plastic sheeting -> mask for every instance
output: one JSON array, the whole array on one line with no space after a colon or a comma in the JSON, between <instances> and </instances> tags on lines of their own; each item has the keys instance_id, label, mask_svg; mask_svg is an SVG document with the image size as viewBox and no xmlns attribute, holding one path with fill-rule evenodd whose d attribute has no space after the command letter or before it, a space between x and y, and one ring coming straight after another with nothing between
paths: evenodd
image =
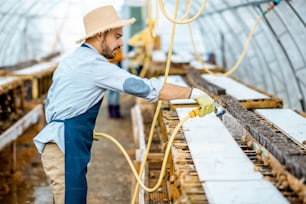
<instances>
[{"instance_id":1,"label":"plastic sheeting","mask_svg":"<svg viewBox=\"0 0 306 204\"><path fill-rule=\"evenodd\" d=\"M306 13L302 12L302 8L306 9L306 1L282 1L277 7L266 15L265 19L261 21L256 30L246 56L239 68L234 74L240 79L279 97L284 100L284 106L301 110L305 110L306 102L306 42L306 31L305 27ZM258 5L250 1L243 4L240 0L241 6L233 1L211 1L210 4L216 11L211 11L210 15L205 15L199 20L198 25L202 29L204 45L208 51L216 53L217 59L217 63L222 65L227 69L234 65L243 48L245 42L252 26L260 12ZM219 8L216 2L223 2L223 4L230 6L222 11L216 12ZM269 3L260 4L262 9L268 8ZM210 30L214 31L212 34Z\"/></svg>"},{"instance_id":2,"label":"plastic sheeting","mask_svg":"<svg viewBox=\"0 0 306 204\"><path fill-rule=\"evenodd\" d=\"M100 0L90 0L86 1L76 0L12 0L8 1L4 0L0 0L1 5L0 8L0 42L2 46L0 48L0 67L5 67L12 66L21 62L32 60L38 60L53 53L59 52L64 53L76 46L75 41L84 36L83 20L83 16L92 9L103 5L112 4L120 12L123 1Z\"/></svg>"},{"instance_id":3,"label":"plastic sheeting","mask_svg":"<svg viewBox=\"0 0 306 204\"><path fill-rule=\"evenodd\" d=\"M284 106L291 108L305 111L306 101L306 33L305 25L306 17L306 1L302 0L283 1L276 8L267 14L263 20L259 23L246 56L239 68L234 74L239 79L284 99ZM110 0L104 1L90 0L86 1L74 0L11 0L1 0L0 13L0 67L10 66L31 59L38 59L51 53L59 51L63 53L75 46L74 41L83 35L82 16L89 10L99 5L114 3ZM199 19L192 23L193 35L198 49L202 54L212 53L216 55L217 64L228 70L234 65L243 49L244 44L251 29L261 11L269 6L272 1L232 0L208 0L206 8ZM193 52L190 39L186 25L178 25L175 40L175 51L183 50ZM159 20L156 31L161 35L162 43L162 49L167 50L169 45L169 38L171 30L171 25L159 12ZM201 0L194 0L190 13L191 17L197 12L202 2ZM175 1L164 1L169 15L173 16ZM186 6L183 0L179 0L179 17L184 16ZM115 6L120 10L130 5L123 1L116 1ZM137 5L145 5L145 1L137 1ZM129 13L124 12L122 16L129 17ZM156 1L151 1L153 9Z\"/></svg>"},{"instance_id":4,"label":"plastic sheeting","mask_svg":"<svg viewBox=\"0 0 306 204\"><path fill-rule=\"evenodd\" d=\"M281 1L281 3L265 16L265 17L259 24L255 32L246 56L238 69L233 75L244 81L283 99L285 108L286 107L305 111L306 101L306 32L305 24L306 18L306 1ZM245 42L256 19L261 13L261 9L266 9L272 2L262 3L268 1L229 1L215 0L213 1L208 1L206 10L193 26L193 30L200 30L202 35L203 45L205 51L215 53L217 58L217 64L221 65L228 70L234 65L243 49ZM198 8L193 7L195 14ZM198 6L202 2L198 1Z\"/></svg>"}]
</instances>

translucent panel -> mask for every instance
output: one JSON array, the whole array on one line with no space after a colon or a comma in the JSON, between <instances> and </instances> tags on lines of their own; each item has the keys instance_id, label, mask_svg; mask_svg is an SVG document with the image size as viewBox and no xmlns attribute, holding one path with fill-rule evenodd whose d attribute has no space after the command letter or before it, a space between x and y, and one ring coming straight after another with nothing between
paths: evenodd
<instances>
[{"instance_id":1,"label":"translucent panel","mask_svg":"<svg viewBox=\"0 0 306 204\"><path fill-rule=\"evenodd\" d=\"M304 60L302 58L301 54L297 48L296 43L295 45L294 41L291 36L287 33L279 37L280 40L286 50L291 50L287 52L287 53L292 62L293 68L298 68L304 65Z\"/></svg>"},{"instance_id":2,"label":"translucent panel","mask_svg":"<svg viewBox=\"0 0 306 204\"><path fill-rule=\"evenodd\" d=\"M243 81L277 96L283 99L286 107L302 110L302 105L306 107L306 32L305 24L306 18L306 1L302 0L283 1L265 16L258 25L244 59L234 75ZM89 0L85 2L80 0L0 0L0 31L0 63L1 67L10 66L26 60L36 59L58 51L65 53L76 46L75 41L84 35L83 20L84 14L95 7L112 3L119 11L124 1L98 0ZM258 2L262 10L270 6L272 1L254 0L212 0L207 2L206 8L199 19L192 23L193 37L196 43L197 49L204 57L208 53L215 53L217 64L228 70L236 63L243 49L248 36L256 20L261 13ZM177 25L177 30L175 36L174 47L175 51L194 52L192 47L187 25ZM167 51L170 43L172 24L159 12L157 34L161 35L162 49ZM175 0L164 1L169 16L173 16ZM203 0L194 0L191 10L190 16L195 16ZM185 13L186 8L184 0L179 0L179 16L182 17ZM155 1L151 1L154 8ZM128 39L129 35L123 39Z\"/></svg>"},{"instance_id":3,"label":"translucent panel","mask_svg":"<svg viewBox=\"0 0 306 204\"><path fill-rule=\"evenodd\" d=\"M303 22L303 23L305 27L306 17L305 6L305 2L303 1L290 1L289 4L289 6L291 6L293 11L294 11L297 17Z\"/></svg>"},{"instance_id":4,"label":"translucent panel","mask_svg":"<svg viewBox=\"0 0 306 204\"><path fill-rule=\"evenodd\" d=\"M268 22L262 20L257 28L246 56L237 72L233 73L241 79L278 96L284 100L285 106L301 109L301 98L305 104L305 80L306 76L305 71L305 48L306 44L300 42L306 42L305 37L305 24L297 11L292 9L292 5L285 3L281 3L284 5L278 7L267 15ZM205 40L205 46L214 48L216 53L220 53L220 47L216 46L218 43L218 32L225 35L225 52L220 54L225 56L225 67L230 68L236 61L242 50L238 50L245 41L245 40L259 13L256 7L242 5L240 8L234 9L229 8L224 10L222 15L218 12L207 17L212 23L205 23L207 32L213 31L215 40L211 40L212 36L207 40ZM230 1L228 6L239 7L236 2ZM299 8L304 7L304 10L306 5L300 1ZM266 8L269 4L262 4L262 8ZM218 62L220 65L222 61L217 55ZM220 1L214 1L209 4L214 4ZM207 8L217 8L214 5ZM295 71L298 70L299 74Z\"/></svg>"},{"instance_id":5,"label":"translucent panel","mask_svg":"<svg viewBox=\"0 0 306 204\"><path fill-rule=\"evenodd\" d=\"M17 0L13 0L9 1L2 1L1 3L0 10L1 14L5 15L6 13L10 12L11 9L15 7L16 7L16 3L20 1Z\"/></svg>"},{"instance_id":6,"label":"translucent panel","mask_svg":"<svg viewBox=\"0 0 306 204\"><path fill-rule=\"evenodd\" d=\"M29 0L31 1L21 1L21 5L18 6L18 11L17 11L13 14L22 15L28 15L28 14L31 10L32 7L35 6L35 1L33 0Z\"/></svg>"}]
</instances>

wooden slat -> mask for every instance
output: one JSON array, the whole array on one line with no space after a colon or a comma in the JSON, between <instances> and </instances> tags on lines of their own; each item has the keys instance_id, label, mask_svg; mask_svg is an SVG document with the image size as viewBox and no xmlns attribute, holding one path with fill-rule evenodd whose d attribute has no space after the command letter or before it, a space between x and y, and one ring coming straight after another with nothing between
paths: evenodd
<instances>
[{"instance_id":1,"label":"wooden slat","mask_svg":"<svg viewBox=\"0 0 306 204\"><path fill-rule=\"evenodd\" d=\"M246 201L245 197L240 195L252 195L249 202L258 203L267 203L268 200L271 203L289 203L276 188L272 184L265 181L259 172L255 172L253 163L247 158L228 131L220 119L213 114L210 114L201 118L199 117L188 120L183 125L184 133L187 142L201 182L207 195L209 203L226 203L230 201L232 203L242 203ZM180 119L184 118L191 109L189 108L176 109ZM221 190L225 188L227 189L225 191Z\"/></svg>"},{"instance_id":2,"label":"wooden slat","mask_svg":"<svg viewBox=\"0 0 306 204\"><path fill-rule=\"evenodd\" d=\"M285 134L294 140L302 146L304 143L306 146L306 118L305 118L293 111L289 109L257 109L255 112L259 114L264 118L270 122Z\"/></svg>"},{"instance_id":3,"label":"wooden slat","mask_svg":"<svg viewBox=\"0 0 306 204\"><path fill-rule=\"evenodd\" d=\"M273 127L269 127L260 121L256 116L254 112L249 111L242 106L237 100L227 94L226 96L221 96L221 99L225 106L227 110L252 136L257 141L269 151L273 154L276 159L282 164L295 176L300 179L304 178L306 174L306 162L305 151L303 149L284 134L280 132L276 132Z\"/></svg>"},{"instance_id":4,"label":"wooden slat","mask_svg":"<svg viewBox=\"0 0 306 204\"><path fill-rule=\"evenodd\" d=\"M236 180L238 181L223 181L217 182L209 181L204 183L204 187L207 193L208 200L214 204L235 203L239 204L250 203L256 203L260 204L273 203L282 204L289 203L277 190L272 184L267 181L263 180L258 180L242 181Z\"/></svg>"},{"instance_id":5,"label":"wooden slat","mask_svg":"<svg viewBox=\"0 0 306 204\"><path fill-rule=\"evenodd\" d=\"M216 180L240 180L261 179L263 175L253 170L254 166L251 161L247 158L219 118L213 114L210 114L202 118L197 117L184 122L183 129L189 130L184 132L193 160L195 163L201 181ZM181 109L176 109L181 120L191 109L187 108L183 108Z\"/></svg>"},{"instance_id":6,"label":"wooden slat","mask_svg":"<svg viewBox=\"0 0 306 204\"><path fill-rule=\"evenodd\" d=\"M57 67L57 63L51 62L44 62L46 63L37 64L30 67L29 67L14 71L12 74L16 76L21 76L27 78L34 77L41 77L47 74L53 73L53 72L56 68Z\"/></svg>"},{"instance_id":7,"label":"wooden slat","mask_svg":"<svg viewBox=\"0 0 306 204\"><path fill-rule=\"evenodd\" d=\"M13 89L14 88L18 86L21 86L22 85L22 81L16 77L0 77L0 94L1 94Z\"/></svg>"},{"instance_id":8,"label":"wooden slat","mask_svg":"<svg viewBox=\"0 0 306 204\"><path fill-rule=\"evenodd\" d=\"M20 119L15 123L8 129L3 133L0 136L0 149L1 149L6 145L13 141L14 140L24 132L30 125L38 123L40 119L43 114L43 108L41 104L39 104L32 110Z\"/></svg>"},{"instance_id":9,"label":"wooden slat","mask_svg":"<svg viewBox=\"0 0 306 204\"><path fill-rule=\"evenodd\" d=\"M52 76L58 64L55 62L47 62L39 64L38 64L28 67L14 71L10 74L16 76L24 81L24 85L27 89L31 90L26 97L26 99L37 100L39 99L43 99L46 95L49 88L52 82Z\"/></svg>"},{"instance_id":10,"label":"wooden slat","mask_svg":"<svg viewBox=\"0 0 306 204\"><path fill-rule=\"evenodd\" d=\"M236 81L229 77L223 76L216 76L208 74L202 74L201 77L218 86L225 89L227 94L231 95L232 96L240 101L251 100L257 100L270 99L270 97L250 88Z\"/></svg>"}]
</instances>

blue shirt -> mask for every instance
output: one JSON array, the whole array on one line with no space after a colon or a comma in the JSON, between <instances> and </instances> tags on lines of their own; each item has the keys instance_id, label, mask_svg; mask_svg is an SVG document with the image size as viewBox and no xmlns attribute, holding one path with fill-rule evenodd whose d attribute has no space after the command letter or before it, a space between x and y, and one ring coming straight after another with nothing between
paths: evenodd
<instances>
[{"instance_id":1,"label":"blue shirt","mask_svg":"<svg viewBox=\"0 0 306 204\"><path fill-rule=\"evenodd\" d=\"M49 122L53 120L63 120L75 117L85 112L102 99L107 90L112 90L127 93L144 98L149 101L157 101L163 82L155 78L149 79L143 79L130 73L107 61L107 59L100 55L95 48L85 43L79 47L70 55L65 58L58 66L53 75L53 81L47 95L45 107L46 120L47 124L33 140L39 152L42 153L45 143L50 142L55 142L64 154L65 150L64 133L64 123L60 122Z\"/></svg>"}]
</instances>

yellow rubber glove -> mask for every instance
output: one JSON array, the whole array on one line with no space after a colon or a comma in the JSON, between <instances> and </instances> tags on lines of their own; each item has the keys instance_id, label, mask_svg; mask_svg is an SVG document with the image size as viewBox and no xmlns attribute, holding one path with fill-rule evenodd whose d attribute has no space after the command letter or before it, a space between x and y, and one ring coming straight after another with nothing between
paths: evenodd
<instances>
[{"instance_id":1,"label":"yellow rubber glove","mask_svg":"<svg viewBox=\"0 0 306 204\"><path fill-rule=\"evenodd\" d=\"M207 94L204 92L196 88L193 88L191 94L190 98L194 99L199 104L201 108L200 111L199 116L202 117L210 113L214 112L215 108L214 100Z\"/></svg>"}]
</instances>

